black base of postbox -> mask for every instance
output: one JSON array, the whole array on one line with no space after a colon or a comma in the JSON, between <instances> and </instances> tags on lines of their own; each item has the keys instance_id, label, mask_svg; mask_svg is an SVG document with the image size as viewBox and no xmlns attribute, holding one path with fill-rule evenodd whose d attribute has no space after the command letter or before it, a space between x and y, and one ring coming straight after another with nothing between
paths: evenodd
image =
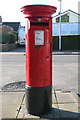
<instances>
[{"instance_id":1,"label":"black base of postbox","mask_svg":"<svg viewBox=\"0 0 80 120\"><path fill-rule=\"evenodd\" d=\"M47 114L49 111L50 113L50 111L52 108L52 86L42 87L32 87L26 86L26 108L29 114L36 115L40 116L41 115Z\"/></svg>"}]
</instances>

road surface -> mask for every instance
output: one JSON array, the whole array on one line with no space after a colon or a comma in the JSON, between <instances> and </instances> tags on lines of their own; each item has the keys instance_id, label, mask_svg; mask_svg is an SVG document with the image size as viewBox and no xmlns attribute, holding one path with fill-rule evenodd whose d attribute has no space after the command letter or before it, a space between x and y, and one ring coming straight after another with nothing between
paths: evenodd
<instances>
[{"instance_id":1,"label":"road surface","mask_svg":"<svg viewBox=\"0 0 80 120\"><path fill-rule=\"evenodd\" d=\"M76 90L74 91L78 92L78 88L79 74L77 73L80 73L79 68L78 70L80 63L79 59L80 57L77 55L53 55L52 58L53 58L52 67L53 68L52 71L53 75L52 73L53 88L55 89L70 90ZM1 58L2 55L2 60L0 59L0 72L2 76L3 77L0 79L1 85L0 83L0 88L1 88L6 85L10 83L21 81L26 81L25 66L25 56L24 52L21 52L21 51L17 53L15 53L12 51L13 52L9 52L2 54L0 54L0 58ZM1 80L2 79L2 82Z\"/></svg>"}]
</instances>

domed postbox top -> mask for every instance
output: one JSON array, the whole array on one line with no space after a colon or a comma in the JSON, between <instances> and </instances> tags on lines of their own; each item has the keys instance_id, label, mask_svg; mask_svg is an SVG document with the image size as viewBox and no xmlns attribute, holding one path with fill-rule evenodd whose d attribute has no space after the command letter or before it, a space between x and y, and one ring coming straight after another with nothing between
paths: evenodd
<instances>
[{"instance_id":1,"label":"domed postbox top","mask_svg":"<svg viewBox=\"0 0 80 120\"><path fill-rule=\"evenodd\" d=\"M23 6L21 9L21 13L22 11L24 15L25 13L25 18L32 17L51 17L52 15L53 13L54 15L54 11L55 13L57 8L53 6L45 5L26 5L28 6Z\"/></svg>"}]
</instances>

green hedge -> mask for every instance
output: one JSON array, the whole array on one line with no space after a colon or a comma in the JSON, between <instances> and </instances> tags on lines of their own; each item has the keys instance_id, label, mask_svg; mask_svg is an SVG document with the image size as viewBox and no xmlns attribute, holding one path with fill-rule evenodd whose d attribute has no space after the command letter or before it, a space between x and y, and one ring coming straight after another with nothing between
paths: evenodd
<instances>
[{"instance_id":1,"label":"green hedge","mask_svg":"<svg viewBox=\"0 0 80 120\"><path fill-rule=\"evenodd\" d=\"M74 35L72 36L61 36L61 50L80 50L80 35ZM59 50L59 36L53 36L53 50Z\"/></svg>"},{"instance_id":2,"label":"green hedge","mask_svg":"<svg viewBox=\"0 0 80 120\"><path fill-rule=\"evenodd\" d=\"M15 43L17 41L17 37L15 33L11 32L9 33L8 34L8 41L6 41L10 44Z\"/></svg>"},{"instance_id":3,"label":"green hedge","mask_svg":"<svg viewBox=\"0 0 80 120\"><path fill-rule=\"evenodd\" d=\"M0 44L6 44L6 43L9 43L9 44L15 43L17 41L17 33L16 32L2 33L2 34L0 34L0 36L2 36L2 39L0 39ZM1 37L0 38L1 38Z\"/></svg>"},{"instance_id":4,"label":"green hedge","mask_svg":"<svg viewBox=\"0 0 80 120\"><path fill-rule=\"evenodd\" d=\"M6 44L6 42L8 39L8 34L5 33L1 34L0 35L1 36L3 36L1 38L3 39L0 39L0 44Z\"/></svg>"}]
</instances>

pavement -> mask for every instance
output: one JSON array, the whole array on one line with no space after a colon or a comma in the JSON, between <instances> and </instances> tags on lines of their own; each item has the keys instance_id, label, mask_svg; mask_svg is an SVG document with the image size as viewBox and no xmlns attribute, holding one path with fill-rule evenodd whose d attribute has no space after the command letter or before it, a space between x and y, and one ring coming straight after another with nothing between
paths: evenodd
<instances>
[{"instance_id":1,"label":"pavement","mask_svg":"<svg viewBox=\"0 0 80 120\"><path fill-rule=\"evenodd\" d=\"M55 55L80 55L80 51L73 51L69 50L71 51L66 50L64 51L53 51L52 54ZM19 47L15 49L7 52L0 52L0 54L25 54L25 47Z\"/></svg>"},{"instance_id":2,"label":"pavement","mask_svg":"<svg viewBox=\"0 0 80 120\"><path fill-rule=\"evenodd\" d=\"M79 120L80 118L79 119L80 107L80 98L74 93L76 92L69 91L53 90L52 91L52 110L47 114L43 116L36 116L28 114L26 109L25 106L25 90L11 90L13 91L7 90L2 90L4 91L0 91L0 99L2 99L2 114L0 114L0 118L1 117L3 118L0 120L7 120L11 119L10 120L14 119L23 120L40 120L38 119L45 120Z\"/></svg>"},{"instance_id":3,"label":"pavement","mask_svg":"<svg viewBox=\"0 0 80 120\"><path fill-rule=\"evenodd\" d=\"M80 52L60 52L54 51L56 52L52 52L52 55L80 55ZM24 54L25 56L25 52L0 52L0 54Z\"/></svg>"},{"instance_id":4,"label":"pavement","mask_svg":"<svg viewBox=\"0 0 80 120\"><path fill-rule=\"evenodd\" d=\"M54 55L80 55L80 51L55 51L51 53Z\"/></svg>"}]
</instances>

